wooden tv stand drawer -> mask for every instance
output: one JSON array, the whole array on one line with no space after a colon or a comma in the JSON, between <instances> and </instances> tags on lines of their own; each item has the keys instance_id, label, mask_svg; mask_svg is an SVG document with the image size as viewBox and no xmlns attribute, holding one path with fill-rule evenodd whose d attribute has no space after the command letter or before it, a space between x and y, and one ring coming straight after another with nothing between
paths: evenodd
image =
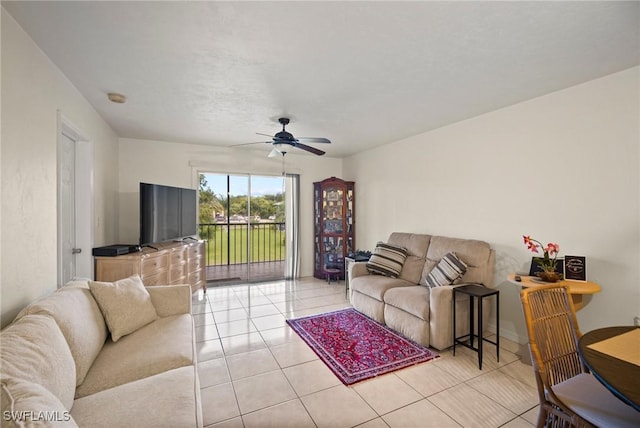
<instances>
[{"instance_id":1,"label":"wooden tv stand drawer","mask_svg":"<svg viewBox=\"0 0 640 428\"><path fill-rule=\"evenodd\" d=\"M189 284L193 293L200 289L206 292L206 279L204 259L205 245L203 241L185 243L176 243L172 242L155 244L156 249L147 247L136 253L112 257L106 257L100 256L94 257L95 265L95 281L112 282L137 274L140 276L145 286Z\"/></svg>"},{"instance_id":2,"label":"wooden tv stand drawer","mask_svg":"<svg viewBox=\"0 0 640 428\"><path fill-rule=\"evenodd\" d=\"M163 271L155 274L149 275L145 275L143 278L143 282L145 286L165 285L169 284L168 277L168 271Z\"/></svg>"},{"instance_id":3,"label":"wooden tv stand drawer","mask_svg":"<svg viewBox=\"0 0 640 428\"><path fill-rule=\"evenodd\" d=\"M140 276L144 278L145 277L157 274L161 272L167 271L169 267L169 259L168 255L163 251L159 252L146 254L141 257L141 272Z\"/></svg>"}]
</instances>

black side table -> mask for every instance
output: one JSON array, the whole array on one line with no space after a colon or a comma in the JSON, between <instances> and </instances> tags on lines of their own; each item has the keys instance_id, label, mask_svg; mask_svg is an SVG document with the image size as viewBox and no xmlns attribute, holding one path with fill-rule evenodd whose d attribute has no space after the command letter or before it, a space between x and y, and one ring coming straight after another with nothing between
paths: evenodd
<instances>
[{"instance_id":1,"label":"black side table","mask_svg":"<svg viewBox=\"0 0 640 428\"><path fill-rule=\"evenodd\" d=\"M482 370L483 346L483 340L496 346L496 357L499 362L499 290L487 288L479 285L466 285L454 288L453 299L453 354L455 357L455 348L457 343L477 352L478 356L479 369ZM483 298L496 295L496 340L495 342L483 337L483 307L482 302ZM469 334L456 337L456 294L459 293L469 295ZM474 334L475 317L474 314L474 303L477 297L478 304L478 335ZM474 347L474 340L477 336L477 347Z\"/></svg>"}]
</instances>

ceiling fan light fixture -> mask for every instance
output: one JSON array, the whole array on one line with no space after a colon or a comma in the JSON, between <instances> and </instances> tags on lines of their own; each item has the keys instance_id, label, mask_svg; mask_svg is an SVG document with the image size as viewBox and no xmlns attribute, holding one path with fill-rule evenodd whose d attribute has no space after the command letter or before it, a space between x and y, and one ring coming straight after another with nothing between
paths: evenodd
<instances>
[{"instance_id":1,"label":"ceiling fan light fixture","mask_svg":"<svg viewBox=\"0 0 640 428\"><path fill-rule=\"evenodd\" d=\"M271 151L268 156L269 158L273 158L278 156L280 155L280 151L276 148L274 147Z\"/></svg>"},{"instance_id":2,"label":"ceiling fan light fixture","mask_svg":"<svg viewBox=\"0 0 640 428\"><path fill-rule=\"evenodd\" d=\"M273 148L267 157L271 158L276 157L281 154L283 158L289 150L289 147L305 151L317 155L324 155L325 152L314 147L310 146L304 143L322 143L327 144L332 142L326 138L317 138L305 137L297 138L285 130L285 126L289 123L289 118L280 118L279 121L283 127L282 131L279 132L274 135L259 133L255 134L271 137L271 141L256 142L252 143L237 144L231 147L253 144L259 144L261 143L272 144Z\"/></svg>"}]
</instances>

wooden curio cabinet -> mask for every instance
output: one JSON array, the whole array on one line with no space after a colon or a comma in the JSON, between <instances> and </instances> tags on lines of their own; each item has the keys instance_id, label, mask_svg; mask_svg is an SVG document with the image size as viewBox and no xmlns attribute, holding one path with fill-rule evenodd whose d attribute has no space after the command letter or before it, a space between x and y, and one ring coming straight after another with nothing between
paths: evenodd
<instances>
[{"instance_id":1,"label":"wooden curio cabinet","mask_svg":"<svg viewBox=\"0 0 640 428\"><path fill-rule=\"evenodd\" d=\"M324 279L334 278L344 279L345 275L344 268L344 257L355 250L355 183L342 180L336 177L332 177L319 182L314 183L314 277Z\"/></svg>"}]
</instances>

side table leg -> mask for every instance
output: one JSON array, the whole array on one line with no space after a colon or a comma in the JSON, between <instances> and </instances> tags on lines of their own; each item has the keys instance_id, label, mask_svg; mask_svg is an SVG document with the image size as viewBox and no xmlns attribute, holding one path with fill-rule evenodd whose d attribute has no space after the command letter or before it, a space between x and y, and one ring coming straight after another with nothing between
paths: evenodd
<instances>
[{"instance_id":1,"label":"side table leg","mask_svg":"<svg viewBox=\"0 0 640 428\"><path fill-rule=\"evenodd\" d=\"M344 264L345 280L345 295L348 300L349 298L349 263L350 265L348 258L345 258Z\"/></svg>"},{"instance_id":2,"label":"side table leg","mask_svg":"<svg viewBox=\"0 0 640 428\"><path fill-rule=\"evenodd\" d=\"M452 332L453 338L453 356L455 356L456 338L456 294L455 289L454 287L453 296L453 334Z\"/></svg>"},{"instance_id":3,"label":"side table leg","mask_svg":"<svg viewBox=\"0 0 640 428\"><path fill-rule=\"evenodd\" d=\"M478 353L479 369L482 370L483 348L483 311L482 304L483 298L479 296L477 300L478 302Z\"/></svg>"},{"instance_id":4,"label":"side table leg","mask_svg":"<svg viewBox=\"0 0 640 428\"><path fill-rule=\"evenodd\" d=\"M500 336L499 317L500 319L499 312L499 294L496 294L496 347L496 354L497 362L499 362Z\"/></svg>"},{"instance_id":5,"label":"side table leg","mask_svg":"<svg viewBox=\"0 0 640 428\"><path fill-rule=\"evenodd\" d=\"M470 339L469 337L470 342L469 342L471 347L473 348L474 346L474 326L475 320L474 301L474 297L470 295L469 296L469 323Z\"/></svg>"}]
</instances>

